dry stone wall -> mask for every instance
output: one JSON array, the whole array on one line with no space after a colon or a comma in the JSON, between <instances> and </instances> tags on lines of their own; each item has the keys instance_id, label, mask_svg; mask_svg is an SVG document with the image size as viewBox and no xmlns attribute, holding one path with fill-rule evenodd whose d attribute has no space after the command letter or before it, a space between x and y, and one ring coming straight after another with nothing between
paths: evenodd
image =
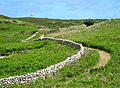
<instances>
[{"instance_id":1,"label":"dry stone wall","mask_svg":"<svg viewBox=\"0 0 120 88\"><path fill-rule=\"evenodd\" d=\"M44 37L37 40L49 40L57 42L61 44L62 44L76 48L80 50L82 45L78 43L68 40L62 39L58 39L50 37Z\"/></svg>"},{"instance_id":2,"label":"dry stone wall","mask_svg":"<svg viewBox=\"0 0 120 88\"><path fill-rule=\"evenodd\" d=\"M79 59L81 56L82 55L84 54L84 48L81 44L77 43L76 43L72 41L61 39L57 39L49 37L42 37L44 38L40 38L34 41L47 40L49 40L57 42L61 44L64 44L78 49L78 50L77 54L73 55L70 57L69 57L65 60L56 64L50 66L44 69L39 70L35 72L26 74L24 75L17 76L13 76L6 78L1 78L0 81L0 85L4 86L5 85L16 84L20 83L18 84L24 83L28 83L37 79L41 77L44 79L45 77L46 76L54 74L55 72L69 64Z\"/></svg>"}]
</instances>

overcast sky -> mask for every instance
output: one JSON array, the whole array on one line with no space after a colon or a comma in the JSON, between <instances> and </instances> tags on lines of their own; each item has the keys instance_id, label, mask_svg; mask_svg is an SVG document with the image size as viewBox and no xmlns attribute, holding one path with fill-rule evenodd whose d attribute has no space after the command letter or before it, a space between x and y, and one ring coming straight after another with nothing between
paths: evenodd
<instances>
[{"instance_id":1,"label":"overcast sky","mask_svg":"<svg viewBox=\"0 0 120 88\"><path fill-rule=\"evenodd\" d=\"M120 18L120 0L0 0L0 14L1 14L13 17L29 17L31 13L34 13L34 16L37 17L46 18L44 17L50 18L54 18L71 19L75 19L92 18Z\"/></svg>"}]
</instances>

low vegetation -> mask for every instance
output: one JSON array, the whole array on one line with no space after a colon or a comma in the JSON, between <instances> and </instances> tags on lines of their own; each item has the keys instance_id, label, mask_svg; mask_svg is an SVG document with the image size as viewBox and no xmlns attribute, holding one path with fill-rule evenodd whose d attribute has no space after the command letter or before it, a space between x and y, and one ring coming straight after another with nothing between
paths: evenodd
<instances>
[{"instance_id":1,"label":"low vegetation","mask_svg":"<svg viewBox=\"0 0 120 88\"><path fill-rule=\"evenodd\" d=\"M48 41L40 41L40 42L26 43L21 44L19 43L21 45L15 44L14 43L11 47L11 45L7 45L3 47L0 47L0 49L3 53L3 51L7 53L11 53L11 55L3 59L0 59L0 78L7 77L15 75L19 75L31 72L34 72L38 70L43 69L53 64L55 64L66 59L67 57L72 55L76 53L75 52L76 50L67 46L59 44L54 42Z\"/></svg>"},{"instance_id":2,"label":"low vegetation","mask_svg":"<svg viewBox=\"0 0 120 88\"><path fill-rule=\"evenodd\" d=\"M7 55L8 57L1 59L0 60L0 78L7 77L15 75L19 75L24 74L29 72L33 72L41 69L46 68L46 67L59 62L65 59L69 56L70 56L76 52L76 50L70 47L53 42L49 41L31 42L21 42L21 40L23 40L29 37L34 34L38 30L36 26L28 23L24 24L24 21L23 24L21 20L20 23L18 20L14 21L12 20L14 19L5 19L1 18L2 23L0 25L0 34L1 32L0 39L0 55L2 56ZM11 22L9 23L5 23L6 21Z\"/></svg>"},{"instance_id":3,"label":"low vegetation","mask_svg":"<svg viewBox=\"0 0 120 88\"><path fill-rule=\"evenodd\" d=\"M104 20L106 19L100 20L101 19L95 20L93 20L95 25L90 25L93 24L90 20L90 22L86 22L85 20L62 20L36 18L25 18L9 19L9 23L7 18L1 18L0 25L0 53L4 53L10 55L12 55L0 60L0 73L0 77L7 77L13 75L17 75L24 74L29 72L33 72L39 69L46 68L46 67L59 62L65 59L76 52L76 50L70 47L58 44L54 42L49 41L31 42L22 43L21 40L23 40L34 34L34 33L40 29L42 29L33 39L38 37L44 33L46 37L50 34L59 33L61 34L56 37L60 38L72 40L76 42L81 43L85 46L103 50L110 53L111 54L111 58L108 64L104 67L94 70L88 70L97 63L99 59L99 55L97 51L90 51L77 61L70 65L69 65L62 69L52 76L48 77L45 78L45 80L41 79L41 78L35 81L28 84L14 85L8 86L11 88L16 88L16 87L20 88L24 88L28 87L32 88L37 87L37 88L42 87L72 87L93 88L95 87L100 88L119 88L120 84L120 59L120 25L120 19ZM71 30L67 30L72 26L73 26L72 30L76 30L78 31L70 32ZM89 27L86 27L82 24L85 24ZM62 30L67 32L63 33Z\"/></svg>"},{"instance_id":4,"label":"low vegetation","mask_svg":"<svg viewBox=\"0 0 120 88\"><path fill-rule=\"evenodd\" d=\"M68 87L75 87L82 86L82 88L89 87L89 83L88 85L86 81L89 80L90 76L92 81L93 78L91 77L94 76L95 78L94 73L90 73L89 71L89 67L90 68L96 64L94 63L97 63L99 59L99 55L97 51L91 51L89 52L77 61L73 63L58 71L55 75L48 77L44 78L46 79L44 80L41 78L36 81L29 84L16 85L8 86L11 88L21 87L23 88L30 87L32 88L37 87L37 88L41 87L45 88L43 87L61 87L59 88ZM86 83L82 84L84 80L84 82ZM94 85L96 85L95 83ZM92 85L91 87L93 87Z\"/></svg>"},{"instance_id":5,"label":"low vegetation","mask_svg":"<svg viewBox=\"0 0 120 88\"><path fill-rule=\"evenodd\" d=\"M80 25L84 23L85 19L77 20L67 20L55 19L41 18L33 18L28 17L24 18L16 18L23 21L32 23L37 25L41 25L43 28L56 29L67 27L68 27L76 25ZM97 23L107 20L105 19L94 19L94 22Z\"/></svg>"},{"instance_id":6,"label":"low vegetation","mask_svg":"<svg viewBox=\"0 0 120 88\"><path fill-rule=\"evenodd\" d=\"M110 53L112 57L108 64L104 68L94 72L96 73L94 74L99 75L96 79L97 79L97 80L87 81L90 86L93 85L98 84L100 88L101 86L106 86L108 88L114 88L112 87L116 88L120 86L120 63L119 65L120 61L120 54L119 56L120 50L120 40L119 42L120 34L119 36L120 32L120 20L119 19L115 20L107 21L105 23L88 28L85 30L80 32L72 33L65 35L61 35L58 37L68 39L81 43L85 46L91 47L99 49L106 51ZM98 80L100 79L101 79L104 78L103 80L107 80L105 82L103 81Z\"/></svg>"},{"instance_id":7,"label":"low vegetation","mask_svg":"<svg viewBox=\"0 0 120 88\"><path fill-rule=\"evenodd\" d=\"M32 35L32 33L33 35L35 31L38 31L37 27L34 25L28 24L30 23L25 24L25 22L22 23L21 20L19 23L19 21L16 23L12 22L11 18L10 20L2 19L1 17L0 21L1 19L2 23L0 23L0 44L3 43L9 43L22 42L20 41ZM4 22L8 22L7 21L11 23L6 23ZM25 25L23 25L24 23Z\"/></svg>"}]
</instances>

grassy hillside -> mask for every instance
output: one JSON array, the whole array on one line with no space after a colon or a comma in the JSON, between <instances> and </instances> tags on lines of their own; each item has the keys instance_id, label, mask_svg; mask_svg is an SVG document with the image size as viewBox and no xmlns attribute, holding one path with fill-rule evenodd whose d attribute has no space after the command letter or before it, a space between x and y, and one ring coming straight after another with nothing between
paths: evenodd
<instances>
[{"instance_id":1,"label":"grassy hillside","mask_svg":"<svg viewBox=\"0 0 120 88\"><path fill-rule=\"evenodd\" d=\"M88 19L74 20L69 20L55 19L41 18L33 18L27 17L25 18L17 18L17 19L27 22L35 24L40 25L46 28L55 29L57 29L67 27L76 25L80 25L84 23L85 20L89 20ZM94 22L97 23L102 22L100 21L104 21L107 19L94 19Z\"/></svg>"},{"instance_id":2,"label":"grassy hillside","mask_svg":"<svg viewBox=\"0 0 120 88\"><path fill-rule=\"evenodd\" d=\"M12 19L0 18L0 53L0 57L1 55L5 55L9 56L2 59L0 59L0 78L7 77L11 76L24 74L29 72L33 72L47 67L51 65L59 62L62 61L76 52L77 51L73 48L63 45L53 42L49 41L33 42L21 42L21 40L23 40L31 36L37 31L39 30L36 25L28 23L11 18Z\"/></svg>"},{"instance_id":3,"label":"grassy hillside","mask_svg":"<svg viewBox=\"0 0 120 88\"><path fill-rule=\"evenodd\" d=\"M38 29L35 25L21 21L14 19L10 18L12 19L0 18L0 43L6 43L17 42L21 42L21 40L27 38L29 36L30 36L35 33Z\"/></svg>"},{"instance_id":4,"label":"grassy hillside","mask_svg":"<svg viewBox=\"0 0 120 88\"><path fill-rule=\"evenodd\" d=\"M89 76L93 75L94 76L93 72L92 74L88 72L88 69L96 64L94 63L97 63L99 58L99 53L98 55L97 51L91 51L89 52L79 60L75 62L70 65L69 65L62 69L58 71L55 75L48 77L44 78L46 79L44 80L41 78L37 80L34 82L29 83L29 84L13 85L9 86L9 88L17 88L15 87L22 88L20 87L24 88L28 87L33 88L42 88L40 87L44 88L48 87L53 88L51 87L59 88L63 88L70 87L74 88L78 87L85 88L93 88L95 87L90 85L94 83L91 82L91 84L87 84L89 83L85 82L86 79L86 82L88 78L89 80ZM97 83L93 84L96 85L97 85ZM88 87L89 86L91 87Z\"/></svg>"},{"instance_id":5,"label":"grassy hillside","mask_svg":"<svg viewBox=\"0 0 120 88\"><path fill-rule=\"evenodd\" d=\"M2 52L10 54L12 53L13 54L3 59L0 59L0 78L12 76L16 75L20 75L28 73L37 71L38 70L43 69L53 64L55 64L66 59L69 56L75 53L76 50L67 46L66 46L56 43L49 41L40 41L42 42L27 43L15 43L11 45L11 44L0 45L0 52Z\"/></svg>"},{"instance_id":6,"label":"grassy hillside","mask_svg":"<svg viewBox=\"0 0 120 88\"><path fill-rule=\"evenodd\" d=\"M34 82L27 85L18 85L18 87L33 87L31 88L43 86L44 87L61 87L59 88L66 87L71 87L92 88L119 88L120 84L120 62L120 40L120 20L118 19L119 20L115 20L107 21L101 24L97 24L93 26L82 29L80 28L76 28L76 30L82 30L79 32L69 33L69 32L62 34L56 37L67 39L68 39L81 43L85 46L96 48L109 52L111 54L111 58L108 64L103 68L101 68L94 70L89 71L88 69L93 66L95 65L95 64L98 60L98 53L96 52L90 54L90 52L85 56L80 59L79 61L64 68L58 72L57 72L55 76L49 77L45 79L47 80L40 79ZM17 86L13 86L11 87L15 87Z\"/></svg>"},{"instance_id":7,"label":"grassy hillside","mask_svg":"<svg viewBox=\"0 0 120 88\"><path fill-rule=\"evenodd\" d=\"M11 56L0 60L0 69L2 69L0 72L0 77L4 77L12 75L16 75L23 74L28 72L32 72L63 60L67 57L75 53L76 51L75 49L62 45L50 41L34 42L30 43L26 42L27 43L21 43L21 40L25 39L33 34L41 28L42 29L35 37L35 38L39 37L39 36L44 33L46 37L47 36L54 36L58 38L60 38L72 40L76 42L81 43L85 46L100 49L110 53L111 54L111 58L107 65L98 69L92 70L88 70L92 67L99 61L99 56L98 51L89 51L77 61L70 65L69 65L62 69L52 76L48 77L45 78L45 80L41 79L41 78L35 81L28 84L14 85L8 86L11 88L24 88L28 87L32 88L49 87L59 87L61 88L66 87L70 87L74 88L78 87L85 88L119 88L120 84L120 21L119 19L111 20L96 20L95 24L91 26L87 27L83 24L83 20L62 20L34 18L29 18L9 19L10 23L5 21L7 20L2 18L1 17L2 21L0 24L0 52L3 52L9 54L13 53L14 55ZM12 20L16 20L18 22L16 22ZM29 62L33 62L34 63L29 63ZM36 57L35 59L33 58Z\"/></svg>"},{"instance_id":8,"label":"grassy hillside","mask_svg":"<svg viewBox=\"0 0 120 88\"><path fill-rule=\"evenodd\" d=\"M65 35L61 35L58 37L63 38L73 40L77 42L79 42L86 46L100 49L104 50L110 53L112 56L110 61L105 68L100 69L96 71L94 71L94 77L93 75L90 79L86 80L85 81L87 88L88 86L92 86L96 85L96 87L115 88L119 87L120 85L120 63L119 65L120 61L120 54L119 56L120 52L120 20L113 20L111 21L107 21L103 24L98 25L88 28L85 30L80 32L72 33ZM80 83L79 80L78 80L74 82L70 82L70 84L73 83L75 86L75 84L81 86L84 84L84 81L80 81Z\"/></svg>"}]
</instances>

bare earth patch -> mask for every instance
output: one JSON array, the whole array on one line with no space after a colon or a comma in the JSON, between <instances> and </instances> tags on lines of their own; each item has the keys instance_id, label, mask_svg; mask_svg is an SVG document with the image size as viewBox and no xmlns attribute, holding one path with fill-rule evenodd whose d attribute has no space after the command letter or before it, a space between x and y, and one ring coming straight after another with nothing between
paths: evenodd
<instances>
[{"instance_id":1,"label":"bare earth patch","mask_svg":"<svg viewBox=\"0 0 120 88\"><path fill-rule=\"evenodd\" d=\"M99 59L98 63L94 66L91 68L90 69L90 70L99 68L103 67L107 64L111 57L112 56L108 53L104 51L100 50L98 50L100 58ZM89 48L88 49L94 50L96 49Z\"/></svg>"},{"instance_id":2,"label":"bare earth patch","mask_svg":"<svg viewBox=\"0 0 120 88\"><path fill-rule=\"evenodd\" d=\"M104 67L108 62L109 61L111 57L110 54L104 51L99 50L99 54L100 56L99 62L96 64L97 65L93 67L93 69L96 68Z\"/></svg>"}]
</instances>

